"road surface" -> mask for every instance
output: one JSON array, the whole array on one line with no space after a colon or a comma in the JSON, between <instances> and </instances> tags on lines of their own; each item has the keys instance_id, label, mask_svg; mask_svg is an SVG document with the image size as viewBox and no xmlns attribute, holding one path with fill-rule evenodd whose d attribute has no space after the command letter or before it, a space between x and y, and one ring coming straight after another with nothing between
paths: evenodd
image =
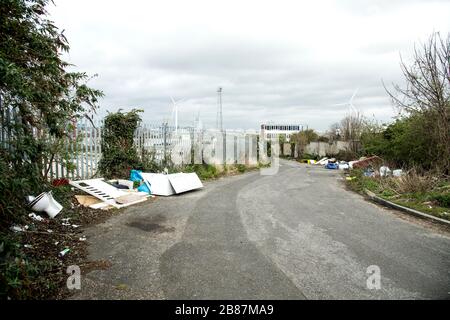
<instances>
[{"instance_id":1,"label":"road surface","mask_svg":"<svg viewBox=\"0 0 450 320\"><path fill-rule=\"evenodd\" d=\"M406 218L404 213L384 209L345 189L339 172L281 160L281 167L277 175L264 176L254 172L206 183L204 189L173 197L161 198L131 207L104 223L87 230L91 260L110 260L111 268L90 272L82 277L82 289L74 295L73 299L431 299L450 299L450 239L449 232L412 218ZM380 270L379 289L369 289L367 285L369 265ZM372 277L370 282L377 287L378 282Z\"/></svg>"}]
</instances>

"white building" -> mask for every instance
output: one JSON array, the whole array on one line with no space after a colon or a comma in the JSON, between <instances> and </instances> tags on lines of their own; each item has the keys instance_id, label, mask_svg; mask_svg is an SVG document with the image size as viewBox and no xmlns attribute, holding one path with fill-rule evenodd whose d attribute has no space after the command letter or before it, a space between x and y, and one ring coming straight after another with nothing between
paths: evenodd
<instances>
[{"instance_id":1,"label":"white building","mask_svg":"<svg viewBox=\"0 0 450 320\"><path fill-rule=\"evenodd\" d=\"M292 125L286 124L262 124L260 130L260 135L265 137L266 139L275 138L278 136L284 136L285 138L288 143L292 134L297 133L303 130L303 126L301 125L295 124L297 125L290 124Z\"/></svg>"}]
</instances>

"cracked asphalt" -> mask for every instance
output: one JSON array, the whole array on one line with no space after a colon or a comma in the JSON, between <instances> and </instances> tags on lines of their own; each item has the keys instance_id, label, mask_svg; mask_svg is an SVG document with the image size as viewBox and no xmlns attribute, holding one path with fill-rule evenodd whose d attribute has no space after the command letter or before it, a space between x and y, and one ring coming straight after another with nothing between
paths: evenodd
<instances>
[{"instance_id":1,"label":"cracked asphalt","mask_svg":"<svg viewBox=\"0 0 450 320\"><path fill-rule=\"evenodd\" d=\"M450 299L450 237L448 231L395 211L384 209L345 189L338 172L282 160L278 175L266 176L253 172L205 183L205 187L201 190L167 198L161 197L128 208L105 222L86 231L90 245L90 260L109 260L112 267L104 270L94 270L82 277L82 288L71 299ZM367 267L377 265L381 273L381 289L367 289Z\"/></svg>"}]
</instances>

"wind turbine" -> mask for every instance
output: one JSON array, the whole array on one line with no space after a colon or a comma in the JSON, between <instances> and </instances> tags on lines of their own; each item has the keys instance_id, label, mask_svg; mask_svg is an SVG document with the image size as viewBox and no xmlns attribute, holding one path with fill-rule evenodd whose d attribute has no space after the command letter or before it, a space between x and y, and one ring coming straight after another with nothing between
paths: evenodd
<instances>
[{"instance_id":1,"label":"wind turbine","mask_svg":"<svg viewBox=\"0 0 450 320\"><path fill-rule=\"evenodd\" d=\"M350 118L348 122L348 128L349 134L351 137L352 133L352 122L355 114L355 117L358 117L358 110L354 107L353 102L353 100L357 93L359 89L358 87L354 92L350 99L347 103L336 104L335 106L348 106L349 108L350 113L349 116Z\"/></svg>"},{"instance_id":2,"label":"wind turbine","mask_svg":"<svg viewBox=\"0 0 450 320\"><path fill-rule=\"evenodd\" d=\"M175 114L175 133L177 133L178 127L178 104L184 100L185 100L184 98L179 100L176 100L172 97L170 97L173 105L172 115Z\"/></svg>"},{"instance_id":3,"label":"wind turbine","mask_svg":"<svg viewBox=\"0 0 450 320\"><path fill-rule=\"evenodd\" d=\"M353 102L353 100L355 97L359 89L358 87L354 92L349 101L345 103L336 104L333 106L349 106L350 114L351 115L352 115L354 111L356 113L359 111L354 107Z\"/></svg>"}]
</instances>

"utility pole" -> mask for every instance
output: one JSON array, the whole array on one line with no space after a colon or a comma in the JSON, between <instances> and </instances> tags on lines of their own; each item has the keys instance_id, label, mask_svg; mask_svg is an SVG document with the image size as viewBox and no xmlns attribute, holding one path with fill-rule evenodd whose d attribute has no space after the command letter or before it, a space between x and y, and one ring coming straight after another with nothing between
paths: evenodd
<instances>
[{"instance_id":1,"label":"utility pole","mask_svg":"<svg viewBox=\"0 0 450 320\"><path fill-rule=\"evenodd\" d=\"M163 164L164 168L167 164L167 135L168 123L169 122L165 121L163 123L163 144L164 156L163 160L164 166Z\"/></svg>"},{"instance_id":2,"label":"utility pole","mask_svg":"<svg viewBox=\"0 0 450 320\"><path fill-rule=\"evenodd\" d=\"M216 122L216 126L222 133L223 129L223 123L222 104L222 87L219 87L217 92L218 94L218 108Z\"/></svg>"}]
</instances>

